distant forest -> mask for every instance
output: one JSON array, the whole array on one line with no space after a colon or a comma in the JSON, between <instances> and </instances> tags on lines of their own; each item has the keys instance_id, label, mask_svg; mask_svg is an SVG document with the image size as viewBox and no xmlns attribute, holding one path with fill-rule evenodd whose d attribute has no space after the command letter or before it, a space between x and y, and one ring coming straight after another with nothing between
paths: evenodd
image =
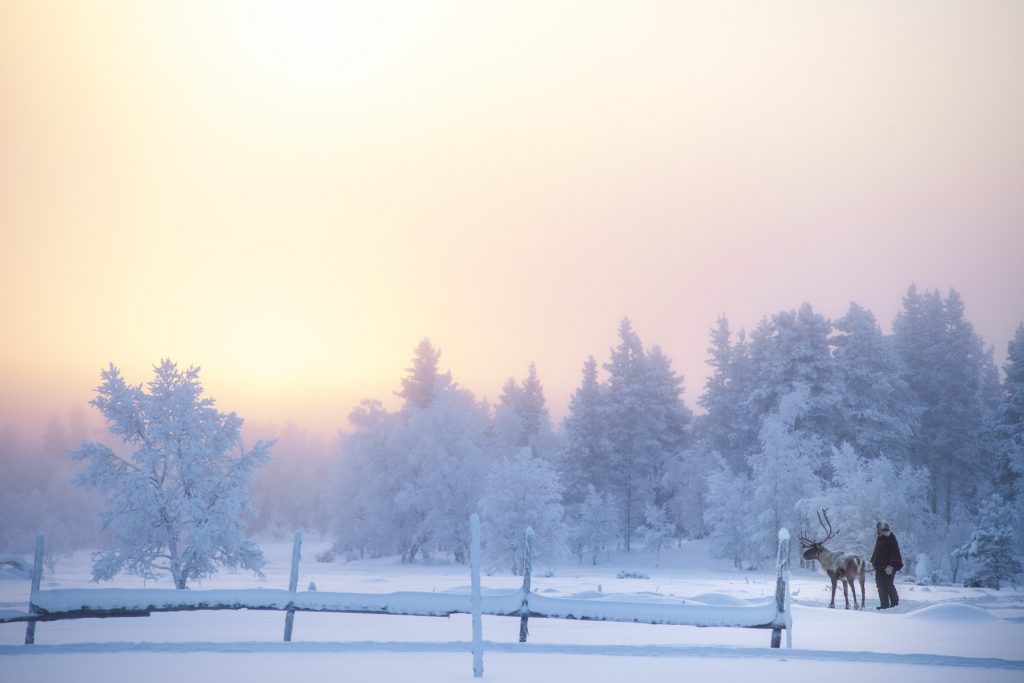
<instances>
[{"instance_id":1,"label":"distant forest","mask_svg":"<svg viewBox=\"0 0 1024 683\"><path fill-rule=\"evenodd\" d=\"M522 528L533 526L538 560L602 563L609 548L654 553L682 538L708 538L715 553L746 569L772 562L778 528L819 533L817 511L825 507L840 533L833 545L870 554L876 519L887 519L899 538L910 573L922 582L969 581L997 587L1024 554L1024 325L1018 325L1001 374L989 349L967 321L961 296L909 288L887 335L871 312L853 303L844 316L830 321L807 305L765 317L752 331L733 331L724 316L711 327L708 363L713 370L696 401L703 413L695 415L683 400L683 383L659 345L646 346L628 318L618 325L618 342L607 358L582 358L580 382L562 424L552 423L535 366L507 381L495 406L480 400L442 369L440 350L424 338L400 380L401 407L391 412L378 400L366 399L348 415L348 426L336 443L326 443L291 425L276 435L271 462L256 472L252 489L256 512L248 527L254 536L283 535L299 528L330 535L339 559L396 555L406 562L467 559L469 513L480 512L490 567L500 571L522 571ZM101 501L71 483L79 466L66 456L90 435L79 413L65 422L55 418L38 444L23 443L11 425L0 431L0 552L28 552L36 531L46 532L53 562L76 547L103 545L96 518Z\"/></svg>"}]
</instances>

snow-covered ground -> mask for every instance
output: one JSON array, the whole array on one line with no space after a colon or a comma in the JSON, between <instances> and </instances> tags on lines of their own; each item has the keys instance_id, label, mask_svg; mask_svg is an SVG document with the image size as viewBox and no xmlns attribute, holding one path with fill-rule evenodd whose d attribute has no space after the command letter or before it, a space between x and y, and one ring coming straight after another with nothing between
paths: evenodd
<instances>
[{"instance_id":1,"label":"snow-covered ground","mask_svg":"<svg viewBox=\"0 0 1024 683\"><path fill-rule=\"evenodd\" d=\"M826 577L795 568L792 579L793 649L770 650L770 631L762 630L531 619L529 644L518 644L518 618L484 617L485 679L496 681L656 681L669 679L791 681L826 677L833 683L887 679L902 681L1024 681L1024 592L1013 590L912 586L900 576L901 607L880 614L872 581L868 579L868 611L827 610L829 591ZM141 618L89 619L38 623L35 646L23 646L25 624L0 624L0 679L7 681L145 681L218 680L271 681L343 679L349 681L447 681L472 679L470 616L432 617L297 613L292 643L283 643L284 613L265 611L159 613ZM533 576L533 590L541 595L729 605L769 597L774 591L773 572L739 572L726 563L708 558L704 544L696 542L663 554L658 568L649 554L618 555L596 567L568 565L556 566L548 577L543 566ZM320 564L313 558L327 543L306 542L298 585L302 591L313 581L319 591L374 593L469 590L468 568L449 564L402 566L392 559ZM200 588L287 588L291 544L262 543L268 562L265 580L242 574L221 574ZM44 576L42 589L90 587L88 553L78 553ZM26 609L28 581L0 576L0 610ZM513 590L521 584L517 577L496 574L482 577L485 591ZM111 586L168 588L167 582L145 584L134 577L121 577ZM617 579L621 569L646 572L648 579Z\"/></svg>"}]
</instances>

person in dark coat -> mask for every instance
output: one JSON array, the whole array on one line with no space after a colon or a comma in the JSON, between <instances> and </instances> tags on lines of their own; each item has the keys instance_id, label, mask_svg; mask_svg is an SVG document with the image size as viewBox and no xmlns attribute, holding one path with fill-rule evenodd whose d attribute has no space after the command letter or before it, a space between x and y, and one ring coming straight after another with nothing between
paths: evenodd
<instances>
[{"instance_id":1,"label":"person in dark coat","mask_svg":"<svg viewBox=\"0 0 1024 683\"><path fill-rule=\"evenodd\" d=\"M895 535L891 531L889 523L884 521L877 521L876 526L876 543L870 561L875 570L876 584L880 602L879 610L897 606L899 602L899 597L894 584L896 572L904 566L898 542Z\"/></svg>"}]
</instances>

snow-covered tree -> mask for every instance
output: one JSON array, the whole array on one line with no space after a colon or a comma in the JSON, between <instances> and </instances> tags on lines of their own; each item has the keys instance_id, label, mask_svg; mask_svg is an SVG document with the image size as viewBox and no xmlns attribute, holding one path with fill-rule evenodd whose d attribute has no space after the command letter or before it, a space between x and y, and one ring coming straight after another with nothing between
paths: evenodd
<instances>
[{"instance_id":1,"label":"snow-covered tree","mask_svg":"<svg viewBox=\"0 0 1024 683\"><path fill-rule=\"evenodd\" d=\"M753 384L749 371L750 366L745 333L741 331L736 342L732 344L729 323L725 316L719 316L716 326L711 332L711 345L708 349L709 356L706 363L714 369L708 377L702 394L697 400L706 413L697 419L695 429L700 451L707 455L718 454L733 471L740 471L746 469L746 456L756 448L761 415L754 415L745 409Z\"/></svg>"},{"instance_id":2,"label":"snow-covered tree","mask_svg":"<svg viewBox=\"0 0 1024 683\"><path fill-rule=\"evenodd\" d=\"M581 565L584 553L589 550L592 565L596 566L600 552L618 538L619 514L607 494L599 494L593 485L589 485L585 496L582 501L571 506L567 513L568 522L569 544Z\"/></svg>"},{"instance_id":3,"label":"snow-covered tree","mask_svg":"<svg viewBox=\"0 0 1024 683\"><path fill-rule=\"evenodd\" d=\"M755 521L752 500L752 483L747 472L734 472L722 461L719 466L708 475L708 503L705 510L704 519L710 541L710 551L713 556L730 559L736 568L751 568L764 560L760 555L760 546L755 549L749 542L750 537L760 531Z\"/></svg>"},{"instance_id":4,"label":"snow-covered tree","mask_svg":"<svg viewBox=\"0 0 1024 683\"><path fill-rule=\"evenodd\" d=\"M591 488L606 493L610 491L611 447L607 437L606 404L606 387L599 381L596 361L591 355L584 364L581 383L570 399L569 412L563 423L565 446L558 460L558 466L564 489L565 503L570 508L582 504Z\"/></svg>"},{"instance_id":5,"label":"snow-covered tree","mask_svg":"<svg viewBox=\"0 0 1024 683\"><path fill-rule=\"evenodd\" d=\"M761 433L761 449L750 456L750 506L753 516L751 534L746 540L757 560L771 559L776 553L778 530L784 527L791 530L801 527L803 520L797 505L801 499L816 495L821 489L823 481L814 473L814 465L819 460L823 445L820 438L797 427L812 405L811 390L803 385L796 385L792 392L782 397L776 410L764 420Z\"/></svg>"},{"instance_id":6,"label":"snow-covered tree","mask_svg":"<svg viewBox=\"0 0 1024 683\"><path fill-rule=\"evenodd\" d=\"M480 503L485 553L492 565L509 567L516 576L522 574L525 560L525 528L532 527L534 534L532 551L534 560L555 560L564 544L564 530L562 519L561 491L556 472L549 463L533 455L531 448L523 448L519 452L497 464L487 477L486 491Z\"/></svg>"},{"instance_id":7,"label":"snow-covered tree","mask_svg":"<svg viewBox=\"0 0 1024 683\"><path fill-rule=\"evenodd\" d=\"M889 521L899 540L905 561L911 568L918 552L928 551L933 558L942 552L926 545L935 522L928 506L929 477L925 469L894 461L881 454L866 459L848 442L832 450L830 461L832 480L818 495L804 497L798 504L804 518L813 522L817 509L828 508L837 533L834 550L858 553L867 558L873 549L875 538L875 523L879 520Z\"/></svg>"},{"instance_id":8,"label":"snow-covered tree","mask_svg":"<svg viewBox=\"0 0 1024 683\"><path fill-rule=\"evenodd\" d=\"M413 366L402 381L405 404L397 413L388 413L378 401L366 401L348 416L354 430L342 437L335 487L336 547L370 554L399 553L405 563L438 552L451 553L457 562L468 558L468 516L476 510L492 457L490 439L490 414L487 405L476 400L472 393L456 385L449 372L441 373L436 366L440 354L424 339L416 349Z\"/></svg>"},{"instance_id":9,"label":"snow-covered tree","mask_svg":"<svg viewBox=\"0 0 1024 683\"><path fill-rule=\"evenodd\" d=\"M944 301L937 291L929 291L922 295L912 286L903 300L904 307L893 322L895 347L902 361L906 380L921 406L920 426L909 455L913 464L927 467L932 478L930 505L948 525L953 522L958 507L971 507L992 477L995 463L980 451L983 440L979 437L987 422L983 389L985 355L982 342L964 316L963 301L954 289Z\"/></svg>"},{"instance_id":10,"label":"snow-covered tree","mask_svg":"<svg viewBox=\"0 0 1024 683\"><path fill-rule=\"evenodd\" d=\"M649 552L654 552L656 557L656 566L660 566L660 551L671 543L672 538L676 532L676 525L670 521L665 510L653 504L648 504L644 512L644 522L638 529L638 533L643 539L645 549Z\"/></svg>"},{"instance_id":11,"label":"snow-covered tree","mask_svg":"<svg viewBox=\"0 0 1024 683\"><path fill-rule=\"evenodd\" d=\"M524 447L531 447L537 456L551 460L558 451L549 413L547 409L542 386L538 378L535 364L530 363L527 376L520 384L510 377L504 386L500 401L495 410L494 424L495 439L499 450L507 454L514 453Z\"/></svg>"},{"instance_id":12,"label":"snow-covered tree","mask_svg":"<svg viewBox=\"0 0 1024 683\"><path fill-rule=\"evenodd\" d=\"M903 379L900 362L890 339L884 336L873 314L852 302L847 313L834 322L835 333L831 338L835 363L835 393L838 397L838 424L835 443L849 442L863 457L877 457L882 455L899 462L906 462L917 424L919 413L917 399Z\"/></svg>"},{"instance_id":13,"label":"snow-covered tree","mask_svg":"<svg viewBox=\"0 0 1024 683\"><path fill-rule=\"evenodd\" d=\"M956 550L954 554L973 561L976 570L966 579L966 583L983 586L999 590L1001 583L1014 580L1024 567L1015 552L1014 531L1003 500L998 494L994 494L982 503L978 523L970 538L962 547Z\"/></svg>"},{"instance_id":14,"label":"snow-covered tree","mask_svg":"<svg viewBox=\"0 0 1024 683\"><path fill-rule=\"evenodd\" d=\"M351 431L343 435L340 442L341 457L338 461L333 483L332 525L336 548L355 550L361 558L367 554L374 557L397 552L407 562L418 548L416 541L419 519L396 508L394 502L400 488L405 458L394 446L393 440L401 418L386 411L379 401L365 400L348 415Z\"/></svg>"},{"instance_id":15,"label":"snow-covered tree","mask_svg":"<svg viewBox=\"0 0 1024 683\"><path fill-rule=\"evenodd\" d=\"M1008 344L1007 357L1003 367L1005 374L996 419L996 445L1003 463L997 479L1005 484L1002 489L1009 505L1016 534L1018 556L1024 557L1024 323L1017 327L1014 337Z\"/></svg>"},{"instance_id":16,"label":"snow-covered tree","mask_svg":"<svg viewBox=\"0 0 1024 683\"><path fill-rule=\"evenodd\" d=\"M805 302L798 311L783 311L762 322L751 337L750 360L752 364L753 386L744 403L762 419L777 410L782 399L801 385L807 393L804 408L795 419L794 427L828 443L833 441L835 405L834 377L828 337L831 331L831 324L825 317L815 313L810 305Z\"/></svg>"},{"instance_id":17,"label":"snow-covered tree","mask_svg":"<svg viewBox=\"0 0 1024 683\"><path fill-rule=\"evenodd\" d=\"M416 347L412 367L407 368L407 376L402 379L402 390L396 393L405 400L404 404L405 408L426 408L432 403L439 391L444 389L451 385L451 373L440 373L437 366L442 352L435 348L428 339L424 338Z\"/></svg>"},{"instance_id":18,"label":"snow-covered tree","mask_svg":"<svg viewBox=\"0 0 1024 683\"><path fill-rule=\"evenodd\" d=\"M453 384L436 394L433 402L426 408L412 408L405 411L392 437L394 448L401 456L400 469L394 473L397 490L394 500L395 512L416 521L415 545L426 555L435 550L452 552L456 561L463 562L468 559L468 517L476 510L491 463L488 439L489 415L485 407L475 399L472 393ZM414 547L409 560L416 559Z\"/></svg>"},{"instance_id":19,"label":"snow-covered tree","mask_svg":"<svg viewBox=\"0 0 1024 683\"><path fill-rule=\"evenodd\" d=\"M692 416L681 400L682 378L675 374L667 357L656 347L647 353L628 319L623 319L619 329L620 344L612 350L611 359L605 366L609 373L607 401L607 434L612 453L610 479L617 505L622 514L622 533L626 550L630 550L632 537L648 503L664 506L670 495L662 488L668 463L681 452L686 442L686 430Z\"/></svg>"},{"instance_id":20,"label":"snow-covered tree","mask_svg":"<svg viewBox=\"0 0 1024 683\"><path fill-rule=\"evenodd\" d=\"M101 514L102 527L112 535L114 546L94 556L93 580L109 580L122 571L151 579L168 572L179 590L216 572L218 566L250 570L259 574L263 565L262 551L245 537L246 516L251 513L248 489L253 470L269 460L270 442L260 441L246 451L239 436L243 420L234 413L219 413L212 398L203 398L198 367L181 370L168 359L154 366L154 378L146 385L128 386L114 365L103 371L97 397L90 402L105 416L111 432L131 451L125 454L97 442L84 442L70 457L87 464L77 481L82 486L99 490L106 497L107 507Z\"/></svg>"},{"instance_id":21,"label":"snow-covered tree","mask_svg":"<svg viewBox=\"0 0 1024 683\"><path fill-rule=\"evenodd\" d=\"M681 537L700 538L706 535L705 515L709 501L708 478L710 474L723 466L723 460L716 452L708 452L698 446L684 450L668 464L663 479L663 489L670 493L664 509L676 527L676 531Z\"/></svg>"},{"instance_id":22,"label":"snow-covered tree","mask_svg":"<svg viewBox=\"0 0 1024 683\"><path fill-rule=\"evenodd\" d=\"M608 438L612 447L611 480L617 503L624 518L619 522L626 549L630 549L632 536L639 522L644 506L654 496L645 473L649 468L653 454L645 448L648 438L648 424L643 415L645 386L644 349L629 320L625 318L619 328L620 344L611 352L611 360L604 366L609 373L608 410Z\"/></svg>"}]
</instances>

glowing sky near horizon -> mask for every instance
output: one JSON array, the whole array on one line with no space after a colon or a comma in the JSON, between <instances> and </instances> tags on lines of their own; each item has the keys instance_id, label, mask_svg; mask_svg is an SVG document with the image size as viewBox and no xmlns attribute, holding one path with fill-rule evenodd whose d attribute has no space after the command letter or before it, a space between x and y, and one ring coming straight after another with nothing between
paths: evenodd
<instances>
[{"instance_id":1,"label":"glowing sky near horizon","mask_svg":"<svg viewBox=\"0 0 1024 683\"><path fill-rule=\"evenodd\" d=\"M724 313L736 329L807 301L829 318L842 315L851 299L874 311L886 331L908 286L962 292L970 319L1001 360L1024 307L1024 2L829 2L788 3L521 2L38 2L0 5L0 426L60 414L89 401L101 368L114 361L133 383L149 380L149 367L163 357L203 367L204 384L221 406L257 423L293 422L328 434L345 427L345 415L364 396L389 403L419 339L430 337L458 382L494 401L508 375L521 379L535 361L553 414L561 416L588 354L605 360L622 316L629 316L646 344L660 344L686 379L686 400L692 406L703 385L709 328Z\"/></svg>"}]
</instances>

